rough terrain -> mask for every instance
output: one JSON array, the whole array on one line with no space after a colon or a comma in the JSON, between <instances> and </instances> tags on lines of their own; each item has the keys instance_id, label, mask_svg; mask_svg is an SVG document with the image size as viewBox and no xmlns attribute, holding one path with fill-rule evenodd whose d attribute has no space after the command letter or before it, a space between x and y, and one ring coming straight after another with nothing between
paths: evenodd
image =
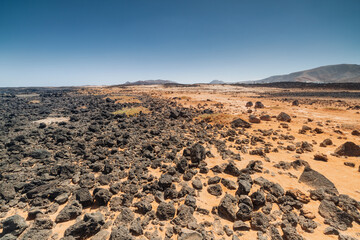
<instances>
[{"instance_id":1,"label":"rough terrain","mask_svg":"<svg viewBox=\"0 0 360 240\"><path fill-rule=\"evenodd\" d=\"M0 212L1 230L0 239L95 239L277 239L360 239L360 146L360 104L359 91L350 91L351 99L342 92L335 98L327 91L303 89L251 88L221 85L165 86L131 86L121 87L1 89L0 106Z\"/></svg>"}]
</instances>

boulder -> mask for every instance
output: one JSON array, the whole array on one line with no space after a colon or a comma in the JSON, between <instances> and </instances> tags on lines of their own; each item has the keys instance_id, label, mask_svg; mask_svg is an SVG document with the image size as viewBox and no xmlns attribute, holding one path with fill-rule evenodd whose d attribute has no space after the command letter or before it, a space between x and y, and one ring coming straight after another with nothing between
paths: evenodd
<instances>
[{"instance_id":1,"label":"boulder","mask_svg":"<svg viewBox=\"0 0 360 240\"><path fill-rule=\"evenodd\" d=\"M71 226L65 230L64 236L71 236L75 239L80 240L87 239L95 234L100 231L101 227L105 224L105 220L103 215L99 212L94 212L96 213L86 213L84 216L83 220L80 221Z\"/></svg>"},{"instance_id":2,"label":"boulder","mask_svg":"<svg viewBox=\"0 0 360 240\"><path fill-rule=\"evenodd\" d=\"M282 112L277 116L277 120L280 121L287 122L291 122L291 117L287 114L283 112Z\"/></svg>"},{"instance_id":3,"label":"boulder","mask_svg":"<svg viewBox=\"0 0 360 240\"><path fill-rule=\"evenodd\" d=\"M230 194L226 194L222 199L218 207L218 212L219 216L226 219L230 221L234 221L236 220L237 206L237 199L231 195Z\"/></svg>"},{"instance_id":4,"label":"boulder","mask_svg":"<svg viewBox=\"0 0 360 240\"><path fill-rule=\"evenodd\" d=\"M184 228L182 228L180 233L179 234L178 240L203 240L203 239L202 235L198 232Z\"/></svg>"},{"instance_id":5,"label":"boulder","mask_svg":"<svg viewBox=\"0 0 360 240\"><path fill-rule=\"evenodd\" d=\"M234 128L250 128L251 126L251 124L246 121L239 118L236 119L231 122L231 126Z\"/></svg>"},{"instance_id":6,"label":"boulder","mask_svg":"<svg viewBox=\"0 0 360 240\"><path fill-rule=\"evenodd\" d=\"M113 228L110 236L110 240L134 240L134 237L132 237L128 229L124 226L118 226L117 228Z\"/></svg>"},{"instance_id":7,"label":"boulder","mask_svg":"<svg viewBox=\"0 0 360 240\"><path fill-rule=\"evenodd\" d=\"M316 189L326 189L335 193L338 194L338 192L334 184L322 174L314 170L309 167L305 167L305 168L298 181L306 184Z\"/></svg>"},{"instance_id":8,"label":"boulder","mask_svg":"<svg viewBox=\"0 0 360 240\"><path fill-rule=\"evenodd\" d=\"M340 146L335 150L335 153L341 156L360 156L360 148L357 144L347 141L349 142L346 142Z\"/></svg>"},{"instance_id":9,"label":"boulder","mask_svg":"<svg viewBox=\"0 0 360 240\"><path fill-rule=\"evenodd\" d=\"M3 222L3 230L2 235L10 234L14 236L19 236L28 226L24 218L18 215L13 215L13 216L6 218Z\"/></svg>"},{"instance_id":10,"label":"boulder","mask_svg":"<svg viewBox=\"0 0 360 240\"><path fill-rule=\"evenodd\" d=\"M59 223L67 221L74 219L82 213L82 205L76 200L74 200L66 205L60 212L57 216L55 220L56 223Z\"/></svg>"},{"instance_id":11,"label":"boulder","mask_svg":"<svg viewBox=\"0 0 360 240\"><path fill-rule=\"evenodd\" d=\"M158 207L156 212L156 216L160 219L159 220L165 221L173 219L175 215L176 210L173 204L169 202L170 203L162 202L158 205Z\"/></svg>"},{"instance_id":12,"label":"boulder","mask_svg":"<svg viewBox=\"0 0 360 240\"><path fill-rule=\"evenodd\" d=\"M207 189L208 193L215 196L221 196L222 194L222 189L220 185L218 184L213 184L215 185L210 185Z\"/></svg>"}]
</instances>

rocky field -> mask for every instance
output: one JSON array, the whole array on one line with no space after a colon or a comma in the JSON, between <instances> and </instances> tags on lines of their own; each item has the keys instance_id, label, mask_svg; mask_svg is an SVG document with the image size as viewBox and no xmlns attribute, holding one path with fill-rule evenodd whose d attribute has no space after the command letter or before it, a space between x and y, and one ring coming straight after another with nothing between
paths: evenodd
<instances>
[{"instance_id":1,"label":"rocky field","mask_svg":"<svg viewBox=\"0 0 360 240\"><path fill-rule=\"evenodd\" d=\"M86 239L100 240L163 239L199 240L204 239L258 239L262 240L339 239L343 240L360 239L360 95L358 90L333 94L335 90L287 89L210 85L188 86L135 86L117 87L0 89L0 240L25 239L59 239L63 240Z\"/></svg>"}]
</instances>

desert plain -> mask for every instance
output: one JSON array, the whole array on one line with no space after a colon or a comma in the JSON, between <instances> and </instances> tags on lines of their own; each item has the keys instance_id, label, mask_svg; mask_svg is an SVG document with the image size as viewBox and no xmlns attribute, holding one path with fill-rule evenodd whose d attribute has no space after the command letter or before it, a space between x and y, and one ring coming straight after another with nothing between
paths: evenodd
<instances>
[{"instance_id":1,"label":"desert plain","mask_svg":"<svg viewBox=\"0 0 360 240\"><path fill-rule=\"evenodd\" d=\"M94 239L153 239L292 239L360 239L360 90L260 87L198 84L194 85L167 85L55 88L32 88L0 89L0 214L1 228L0 239Z\"/></svg>"}]
</instances>

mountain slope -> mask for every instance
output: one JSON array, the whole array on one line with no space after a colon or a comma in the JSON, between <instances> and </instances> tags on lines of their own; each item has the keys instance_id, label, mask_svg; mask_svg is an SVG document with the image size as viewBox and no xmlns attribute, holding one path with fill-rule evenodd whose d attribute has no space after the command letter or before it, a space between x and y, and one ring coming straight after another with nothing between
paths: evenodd
<instances>
[{"instance_id":1,"label":"mountain slope","mask_svg":"<svg viewBox=\"0 0 360 240\"><path fill-rule=\"evenodd\" d=\"M168 84L172 84L176 83L176 82L169 80L164 80L159 79L155 80L141 80L133 82L127 82L123 85L159 85Z\"/></svg>"},{"instance_id":2,"label":"mountain slope","mask_svg":"<svg viewBox=\"0 0 360 240\"><path fill-rule=\"evenodd\" d=\"M260 80L254 82L258 83L286 82L303 82L326 83L332 83L355 82L360 82L360 65L352 64L339 64L337 65L332 65L324 66L308 70L301 71L288 74L284 75L280 75L274 76Z\"/></svg>"}]
</instances>

